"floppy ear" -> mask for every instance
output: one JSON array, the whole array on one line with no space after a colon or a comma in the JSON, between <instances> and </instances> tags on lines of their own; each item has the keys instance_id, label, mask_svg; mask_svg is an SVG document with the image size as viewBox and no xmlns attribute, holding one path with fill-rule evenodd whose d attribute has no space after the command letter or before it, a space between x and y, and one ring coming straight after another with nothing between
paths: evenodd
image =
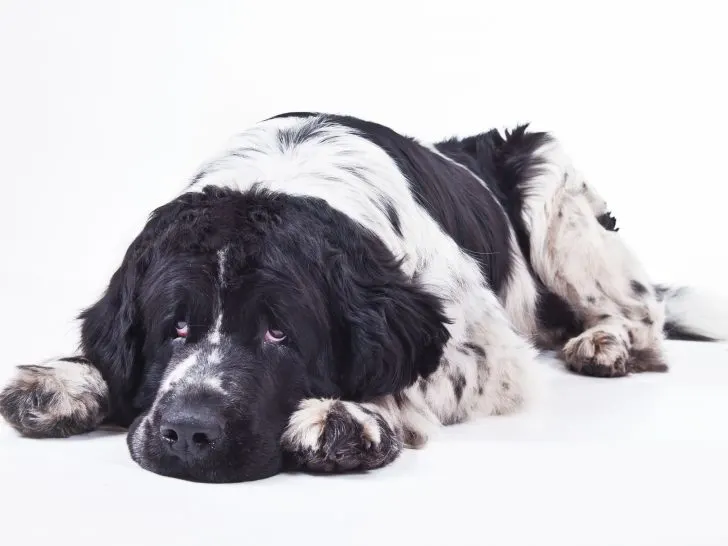
<instances>
[{"instance_id":1,"label":"floppy ear","mask_svg":"<svg viewBox=\"0 0 728 546\"><path fill-rule=\"evenodd\" d=\"M101 373L109 388L110 408L110 420L119 425L128 426L136 416L131 403L141 375L143 364L141 355L144 339L135 297L137 284L148 264L149 258L148 246L142 239L143 231L134 241L127 250L121 266L113 275L105 292L99 301L79 315L81 322L81 348L83 353Z\"/></svg>"},{"instance_id":2,"label":"floppy ear","mask_svg":"<svg viewBox=\"0 0 728 546\"><path fill-rule=\"evenodd\" d=\"M420 377L426 377L437 368L445 345L450 337L442 302L404 275L398 264L382 245L373 241L362 241L367 248L360 248L355 252L339 254L328 261L331 300L339 327L334 329L334 334L342 339L335 339L337 379L342 395L353 400L365 400L376 396L395 393L412 384Z\"/></svg>"}]
</instances>

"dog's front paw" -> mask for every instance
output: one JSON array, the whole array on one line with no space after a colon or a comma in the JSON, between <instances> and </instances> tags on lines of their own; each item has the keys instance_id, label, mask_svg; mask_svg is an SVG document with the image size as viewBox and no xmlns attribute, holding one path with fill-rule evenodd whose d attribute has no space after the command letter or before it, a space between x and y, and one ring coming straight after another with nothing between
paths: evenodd
<instances>
[{"instance_id":1,"label":"dog's front paw","mask_svg":"<svg viewBox=\"0 0 728 546\"><path fill-rule=\"evenodd\" d=\"M628 374L627 363L629 355L628 343L615 332L595 327L568 341L564 347L563 352L564 359L571 370L584 375L599 377L619 377Z\"/></svg>"},{"instance_id":2,"label":"dog's front paw","mask_svg":"<svg viewBox=\"0 0 728 546\"><path fill-rule=\"evenodd\" d=\"M15 375L0 393L0 415L23 436L38 438L59 438L87 432L96 428L106 415L108 403L108 388L98 370L80 358L53 361L38 365L17 366Z\"/></svg>"},{"instance_id":3,"label":"dog's front paw","mask_svg":"<svg viewBox=\"0 0 728 546\"><path fill-rule=\"evenodd\" d=\"M303 402L298 410L294 413L284 434L282 442L290 463L295 468L318 472L342 472L356 470L368 470L382 467L396 459L402 449L403 441L386 421L382 415L357 403L331 400L310 399Z\"/></svg>"}]
</instances>

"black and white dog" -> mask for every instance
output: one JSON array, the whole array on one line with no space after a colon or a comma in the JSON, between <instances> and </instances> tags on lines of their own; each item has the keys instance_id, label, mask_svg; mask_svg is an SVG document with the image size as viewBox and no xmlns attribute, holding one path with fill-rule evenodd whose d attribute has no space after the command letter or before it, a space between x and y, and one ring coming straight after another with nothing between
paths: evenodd
<instances>
[{"instance_id":1,"label":"black and white dog","mask_svg":"<svg viewBox=\"0 0 728 546\"><path fill-rule=\"evenodd\" d=\"M662 345L666 337L712 340L728 339L728 316L690 290L655 286L622 240L602 198L574 167L555 138L520 127L504 134L494 131L430 145L401 135L384 126L345 116L293 112L263 121L235 138L228 150L204 165L181 195L156 210L129 249L101 299L81 314L81 354L19 368L0 396L0 412L15 429L28 437L61 437L88 432L105 422L127 427L130 456L144 468L160 474L198 481L224 482L260 479L288 469L336 472L377 468L392 462L404 447L422 447L434 427L516 411L528 397L527 377L539 349L558 349L570 371L593 376L616 377L634 372L667 370Z\"/></svg>"}]
</instances>

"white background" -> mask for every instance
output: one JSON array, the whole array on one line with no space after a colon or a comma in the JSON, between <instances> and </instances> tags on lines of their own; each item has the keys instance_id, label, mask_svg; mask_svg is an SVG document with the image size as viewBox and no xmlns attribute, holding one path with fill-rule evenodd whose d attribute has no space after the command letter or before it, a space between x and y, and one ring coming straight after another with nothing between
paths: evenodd
<instances>
[{"instance_id":1,"label":"white background","mask_svg":"<svg viewBox=\"0 0 728 546\"><path fill-rule=\"evenodd\" d=\"M529 122L562 138L576 163L608 199L624 234L657 279L722 288L728 247L724 244L728 102L726 19L719 3L513 2L339 2L45 1L6 2L0 20L0 178L4 192L0 226L3 266L1 331L16 340L46 339L6 349L9 360L40 357L51 347L62 350L74 344L68 320L97 297L150 210L178 192L196 167L232 135L261 119L293 109L349 113L387 124L405 133L432 139Z\"/></svg>"},{"instance_id":2,"label":"white background","mask_svg":"<svg viewBox=\"0 0 728 546\"><path fill-rule=\"evenodd\" d=\"M75 348L74 315L97 298L151 209L175 195L200 163L234 133L266 117L292 109L354 114L429 140L529 122L562 138L577 165L607 198L623 233L658 281L688 283L725 293L726 153L728 31L722 2L454 2L170 1L0 1L0 260L0 331L3 335L0 375L14 366ZM545 491L528 493L531 513L509 512L507 527L525 531L545 504L575 529L594 529L592 542L605 537L596 514L603 513L606 527L619 530L619 520L640 521L635 507L617 489L607 502L593 487L582 492L573 484L575 498L550 502ZM667 533L693 546L721 538L726 526L686 520L685 535L660 530L658 512L636 536L641 545ZM653 508L670 498L653 489L665 479L692 484L686 473L670 476L672 466L663 458L647 484L657 499L636 501ZM424 507L404 519L415 520L421 537L442 511ZM595 468L583 461L585 476L593 470L608 490L613 484L608 457ZM335 486L338 497L316 498L324 520L346 495L346 488ZM561 461L562 471L572 449L559 443L536 468ZM644 430L668 431L676 414L644 424ZM545 540L566 540L565 531L541 513L538 521L555 526ZM498 499L464 486L460 493L494 506ZM372 522L353 511L362 544ZM37 444L22 444L22 457L39 460ZM114 439L114 461L126 464L122 441ZM109 491L88 493L114 499L115 482L109 477ZM565 487L561 481L533 471L551 487ZM464 542L484 544L489 540L485 530ZM589 512L583 494L592 494L596 512ZM680 348L687 364L700 353ZM702 513L713 505L700 489ZM482 466L459 468L460 480ZM725 387L725 374L704 383ZM408 499L396 496L399 510L407 511ZM73 457L84 457L84 447L76 445ZM596 450L604 458L614 443ZM512 490L505 497L517 504L518 495ZM630 461L630 450L614 456ZM687 539L696 528L706 534ZM130 477L142 473L124 466ZM412 472L412 462L397 472ZM300 491L285 498L305 498ZM29 502L44 504L28 493ZM577 544L590 543L580 534Z\"/></svg>"}]
</instances>

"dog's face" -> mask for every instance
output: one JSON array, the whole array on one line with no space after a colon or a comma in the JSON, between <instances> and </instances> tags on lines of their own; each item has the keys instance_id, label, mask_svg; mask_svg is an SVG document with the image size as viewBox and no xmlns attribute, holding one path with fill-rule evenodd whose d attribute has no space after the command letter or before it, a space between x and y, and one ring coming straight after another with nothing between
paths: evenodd
<instances>
[{"instance_id":1,"label":"dog's face","mask_svg":"<svg viewBox=\"0 0 728 546\"><path fill-rule=\"evenodd\" d=\"M132 458L144 468L165 475L206 482L246 481L271 476L286 467L279 441L292 413L305 397L337 397L360 400L398 391L436 368L448 335L440 302L404 277L392 255L376 238L321 201L262 192L241 193L232 190L208 189L200 193L190 193L157 210L130 248L101 300L81 315L83 351L101 371L109 386L112 420L130 426L128 444Z\"/></svg>"},{"instance_id":2,"label":"dog's face","mask_svg":"<svg viewBox=\"0 0 728 546\"><path fill-rule=\"evenodd\" d=\"M132 457L147 469L162 473L206 481L239 480L269 476L280 469L282 461L277 444L287 420L300 400L309 393L334 396L338 393L318 355L328 353L330 341L319 334L328 330L329 319L319 301L302 298L303 286L279 267L285 259L277 245L264 244L266 236L245 241L221 240L225 246L213 253L214 248L197 251L188 256L173 253L153 262L139 292L145 335L144 359L148 367L132 402L142 413L131 426L128 442Z\"/></svg>"}]
</instances>

